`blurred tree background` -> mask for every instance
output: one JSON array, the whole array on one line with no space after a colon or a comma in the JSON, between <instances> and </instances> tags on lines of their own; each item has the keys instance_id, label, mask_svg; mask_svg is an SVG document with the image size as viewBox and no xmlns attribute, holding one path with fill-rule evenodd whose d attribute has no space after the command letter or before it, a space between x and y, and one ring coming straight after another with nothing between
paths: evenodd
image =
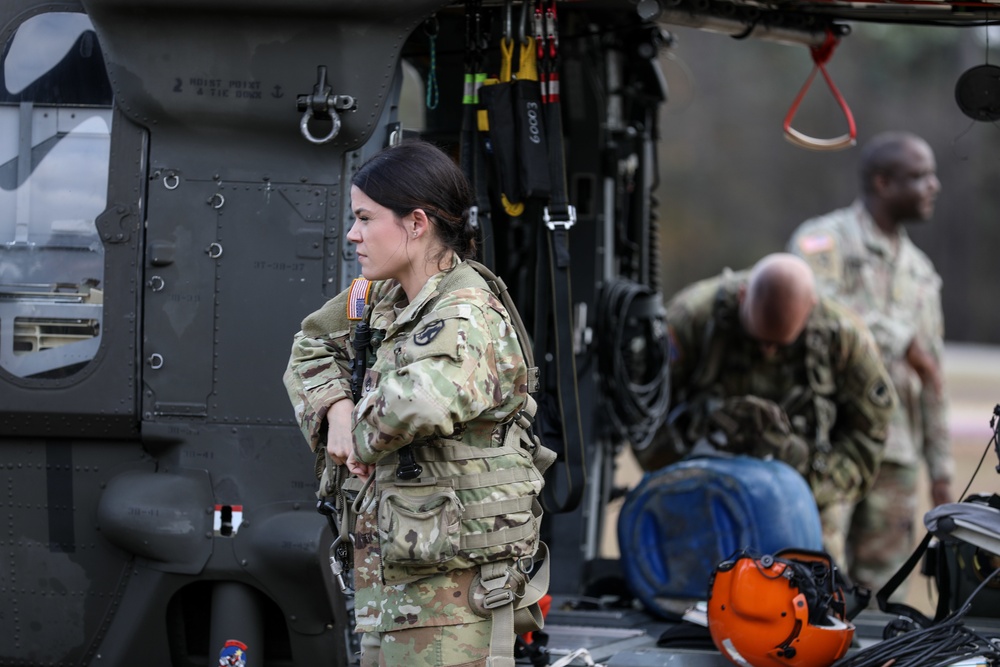
<instances>
[{"instance_id":1,"label":"blurred tree background","mask_svg":"<svg viewBox=\"0 0 1000 667\"><path fill-rule=\"evenodd\" d=\"M803 220L850 204L857 195L859 146L882 130L908 130L925 138L935 151L942 188L933 220L907 227L915 243L930 256L942 278L947 341L1000 344L1000 315L991 294L1000 272L993 259L1000 240L1000 129L994 123L974 122L960 111L955 99L955 85L963 71L1000 58L990 44L1000 45L1000 33L988 33L986 28L895 26L853 23L851 34L843 38L826 68L852 110L858 130L858 146L837 152L815 152L798 147L783 139L783 119L813 66L808 48L668 26L677 43L661 58L670 96L661 118L659 207L663 292L666 299L689 282L716 274L724 267L746 268L764 254L784 249L792 230ZM846 120L821 75L816 75L792 126L813 137L829 138L846 133Z\"/></svg>"}]
</instances>

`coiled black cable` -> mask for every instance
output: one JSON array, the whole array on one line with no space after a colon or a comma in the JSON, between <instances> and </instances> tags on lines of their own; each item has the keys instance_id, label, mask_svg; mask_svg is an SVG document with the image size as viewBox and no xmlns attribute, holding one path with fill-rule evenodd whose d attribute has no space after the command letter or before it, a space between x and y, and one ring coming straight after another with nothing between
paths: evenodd
<instances>
[{"instance_id":1,"label":"coiled black cable","mask_svg":"<svg viewBox=\"0 0 1000 667\"><path fill-rule=\"evenodd\" d=\"M618 436L627 441L637 450L645 448L665 421L670 398L668 357L669 349L664 308L661 295L649 287L627 280L615 280L604 286L598 308L597 331L601 385L612 424Z\"/></svg>"},{"instance_id":2,"label":"coiled black cable","mask_svg":"<svg viewBox=\"0 0 1000 667\"><path fill-rule=\"evenodd\" d=\"M1000 573L999 568L981 582L968 598L960 609L928 627L907 631L840 659L833 663L832 667L881 667L886 664L895 667L946 667L968 658L980 657L992 664L997 664L1000 659L1000 637L984 635L964 625L964 618L971 606L971 601L985 585Z\"/></svg>"}]
</instances>

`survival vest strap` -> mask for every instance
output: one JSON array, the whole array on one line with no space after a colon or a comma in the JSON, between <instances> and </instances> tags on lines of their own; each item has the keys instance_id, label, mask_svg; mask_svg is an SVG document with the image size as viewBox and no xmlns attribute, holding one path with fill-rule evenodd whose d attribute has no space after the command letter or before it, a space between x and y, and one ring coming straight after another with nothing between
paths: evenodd
<instances>
[{"instance_id":1,"label":"survival vest strap","mask_svg":"<svg viewBox=\"0 0 1000 667\"><path fill-rule=\"evenodd\" d=\"M514 649L517 635L543 629L544 619L540 602L547 592L549 581L549 562L547 546L540 542L537 554L543 559L538 571L530 578L508 562L496 562L484 564L480 570L481 585L488 591L483 606L492 610L492 630L489 656L487 660L487 667L515 667ZM516 579L523 579L523 591L519 597L516 593L518 589Z\"/></svg>"}]
</instances>

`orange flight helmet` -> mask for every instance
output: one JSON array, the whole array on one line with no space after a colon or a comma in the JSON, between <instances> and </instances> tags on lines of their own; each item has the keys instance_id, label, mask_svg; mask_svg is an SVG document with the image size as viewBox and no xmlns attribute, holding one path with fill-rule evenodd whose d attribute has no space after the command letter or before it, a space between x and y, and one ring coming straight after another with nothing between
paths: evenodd
<instances>
[{"instance_id":1,"label":"orange flight helmet","mask_svg":"<svg viewBox=\"0 0 1000 667\"><path fill-rule=\"evenodd\" d=\"M820 552L785 550L773 555L754 556L742 552L719 564L712 575L707 611L709 632L716 647L732 662L740 667L828 667L847 652L856 629L846 616L845 596L830 556Z\"/></svg>"}]
</instances>

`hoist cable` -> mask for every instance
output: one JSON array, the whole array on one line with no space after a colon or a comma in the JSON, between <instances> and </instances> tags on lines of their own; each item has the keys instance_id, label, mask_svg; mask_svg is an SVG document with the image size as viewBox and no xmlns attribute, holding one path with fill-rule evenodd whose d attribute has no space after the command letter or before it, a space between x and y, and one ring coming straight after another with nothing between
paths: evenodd
<instances>
[{"instance_id":1,"label":"hoist cable","mask_svg":"<svg viewBox=\"0 0 1000 667\"><path fill-rule=\"evenodd\" d=\"M639 451L647 446L666 419L670 396L668 355L669 349L661 296L649 287L626 280L616 280L609 283L602 292L598 310L597 330L601 381L611 421L618 435Z\"/></svg>"}]
</instances>

